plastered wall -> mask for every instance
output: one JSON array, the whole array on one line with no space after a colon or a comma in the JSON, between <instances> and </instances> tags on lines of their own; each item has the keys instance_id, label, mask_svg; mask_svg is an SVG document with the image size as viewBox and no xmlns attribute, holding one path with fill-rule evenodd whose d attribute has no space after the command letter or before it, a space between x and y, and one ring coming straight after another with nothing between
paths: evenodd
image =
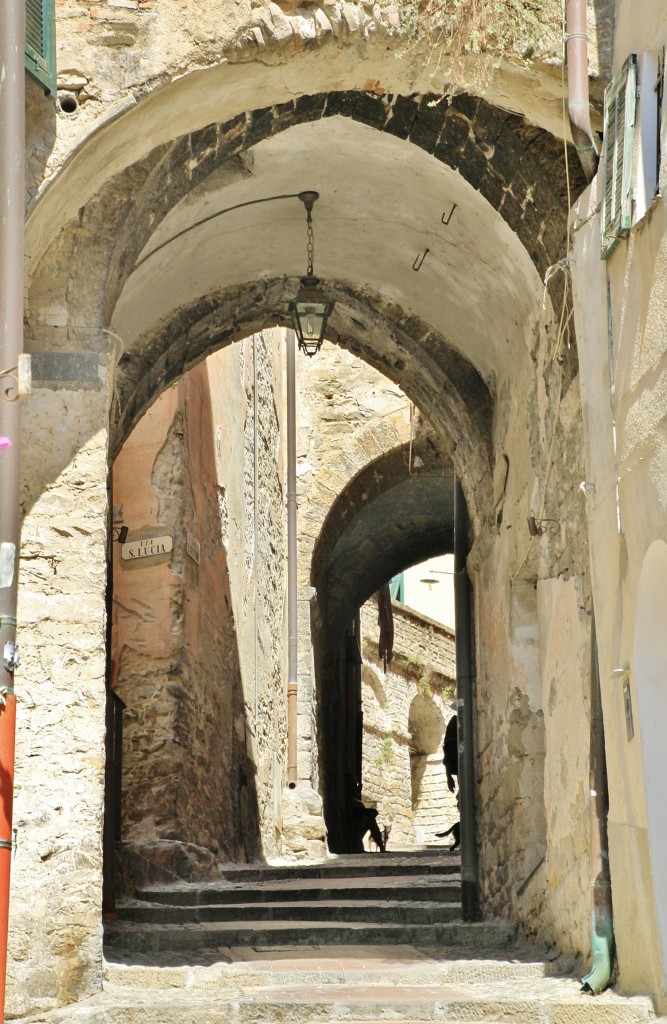
<instances>
[{"instance_id":1,"label":"plastered wall","mask_svg":"<svg viewBox=\"0 0 667 1024\"><path fill-rule=\"evenodd\" d=\"M609 836L614 917L621 985L625 992L651 992L664 1013L666 959L659 935L665 931L662 863L665 854L661 820L649 793L665 770L664 747L652 728L657 708L649 713L652 672L663 673L659 649L646 639L646 607L658 599L641 585L652 574L651 548L666 540L665 434L664 415L665 367L665 209L660 194L607 261L600 260L600 200L603 174L599 173L573 214L575 310L580 348L583 412L586 442L587 507L610 791ZM619 2L613 66L618 70L630 52L638 55L640 65L647 53L661 52L667 38L667 21L661 4L649 3L641 19L634 17L631 3ZM637 113L634 158L636 165L645 143L653 145L660 134L664 154L665 118L653 125L644 118L641 96ZM659 192L665 193L664 158L659 171ZM653 657L654 670L645 671Z\"/></svg>"}]
</instances>

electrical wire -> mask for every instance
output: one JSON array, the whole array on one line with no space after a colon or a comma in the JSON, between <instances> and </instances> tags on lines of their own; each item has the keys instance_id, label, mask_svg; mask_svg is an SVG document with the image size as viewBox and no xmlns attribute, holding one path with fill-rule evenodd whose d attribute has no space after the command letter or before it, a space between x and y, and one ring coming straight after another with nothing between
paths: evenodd
<instances>
[{"instance_id":1,"label":"electrical wire","mask_svg":"<svg viewBox=\"0 0 667 1024\"><path fill-rule=\"evenodd\" d=\"M540 521L543 517L546 505L547 493L553 467L553 456L556 436L558 428L563 386L563 371L560 357L565 335L569 337L570 323L574 312L571 306L568 310L570 294L570 259L572 203L567 141L566 94L565 71L567 36L566 31L566 15L565 0L561 0L563 49L561 74L562 94L563 143L567 197L566 256L548 268L545 274L544 285L543 309L545 307L547 286L550 280L560 271L563 275L563 294L556 343L547 365L551 367L555 361L558 365L558 387L550 442L545 467L545 474L541 501L536 520ZM523 557L517 569L509 576L513 582L525 564L532 549L535 537L531 536Z\"/></svg>"},{"instance_id":2,"label":"electrical wire","mask_svg":"<svg viewBox=\"0 0 667 1024\"><path fill-rule=\"evenodd\" d=\"M135 271L149 259L170 244L191 231L223 215L238 209L273 201L286 199L299 198L299 193L293 194L285 194L261 198L239 203L227 208L215 212L191 224L157 246L137 262L134 267Z\"/></svg>"}]
</instances>

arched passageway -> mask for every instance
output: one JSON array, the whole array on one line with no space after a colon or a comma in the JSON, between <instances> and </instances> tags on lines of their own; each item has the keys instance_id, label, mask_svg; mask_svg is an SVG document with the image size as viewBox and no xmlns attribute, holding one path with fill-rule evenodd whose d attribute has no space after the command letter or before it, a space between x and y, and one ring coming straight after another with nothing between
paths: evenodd
<instances>
[{"instance_id":1,"label":"arched passageway","mask_svg":"<svg viewBox=\"0 0 667 1024\"><path fill-rule=\"evenodd\" d=\"M429 557L451 552L453 545L453 499L454 481L451 464L428 436L411 445L404 445L371 462L338 497L325 522L313 554L312 581L317 593L318 613L313 639L316 661L321 766L329 840L333 849L344 849L344 823L343 819L345 776L352 769L349 733L350 715L358 714L350 704L349 676L355 672L354 664L360 665L358 614L360 606L395 574ZM360 773L360 763L354 769Z\"/></svg>"},{"instance_id":2,"label":"arched passageway","mask_svg":"<svg viewBox=\"0 0 667 1024\"><path fill-rule=\"evenodd\" d=\"M379 97L354 87L349 71L321 88L307 75L289 99L273 68L257 90L256 67L238 68L214 115L209 87L229 72L211 69L147 97L83 144L36 206L27 232L32 259L28 299L28 347L50 358L45 388L26 416L26 550L36 552L37 587L51 588L50 566L40 560L54 500L86 537L91 561L101 567L86 580L89 614L83 621L95 656L86 713L95 718L95 737L103 732L103 549L107 463L162 392L206 356L257 330L287 322L287 307L305 267L304 213L296 200L256 204L194 226L222 209L312 187L322 194L316 210L316 271L336 302L329 337L397 383L428 419L449 469L461 478L471 514L480 667L480 762L483 779L499 778L493 770L506 753L523 767L503 775L483 827L488 838L487 891L490 909L504 904L524 920L536 914L540 898L529 890L511 898L543 852L513 818L516 803L536 803L521 786L531 771L531 752L512 742L516 714L531 723L543 712L542 687L552 662L532 656L539 623L558 616L557 587L544 586L535 602L516 600L517 587L562 576L567 584L578 650L587 626L577 621L574 595L587 568L586 537L580 526L583 498L572 484L582 479L575 347L555 337L553 285L543 309L542 273L562 255L567 207L561 143L554 135L495 104L462 94L443 101L405 89ZM400 480L365 504L383 535L361 511L329 533L313 564L318 609L306 594L311 578L301 579L306 621L322 614L322 634L314 634L315 662L334 673L336 646L359 604L392 574L417 559L449 550L451 479L425 473ZM331 764L336 732L321 725L315 748L300 751L301 789L320 785L315 764ZM331 725L341 689L323 677L300 711ZM75 575L81 549L72 530L58 550L59 580ZM524 523L541 508L559 520L559 529L531 542ZM75 350L91 373L88 381L64 379L60 360ZM90 765L88 806L100 807L100 771ZM574 882L562 899L583 919ZM55 423L59 424L59 442L38 456ZM37 887L50 891L50 869L43 865ZM84 829L89 850L95 850L96 825ZM551 439L557 429L562 440L550 462ZM572 773L574 790L580 775L580 750ZM363 572L354 564L364 543ZM86 934L91 951L97 940L92 928ZM28 685L44 686L40 673ZM570 856L576 867L585 850ZM172 117L162 119L171 99Z\"/></svg>"}]
</instances>

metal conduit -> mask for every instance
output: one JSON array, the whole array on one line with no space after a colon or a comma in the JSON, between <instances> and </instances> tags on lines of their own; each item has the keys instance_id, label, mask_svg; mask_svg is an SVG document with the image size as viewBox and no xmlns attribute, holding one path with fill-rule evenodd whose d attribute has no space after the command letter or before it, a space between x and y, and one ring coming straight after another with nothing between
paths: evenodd
<instances>
[{"instance_id":1,"label":"metal conduit","mask_svg":"<svg viewBox=\"0 0 667 1024\"><path fill-rule=\"evenodd\" d=\"M297 517L296 474L296 439L295 332L289 328L286 332L287 368L287 516L288 538L288 673L287 696L288 753L288 787L294 789L297 784L297 708L298 686L297 591Z\"/></svg>"},{"instance_id":2,"label":"metal conduit","mask_svg":"<svg viewBox=\"0 0 667 1024\"><path fill-rule=\"evenodd\" d=\"M23 345L25 145L25 84L23 60L25 32L25 0L1 0L0 8L0 435L2 439L0 450L0 659L0 691L3 695L0 707L0 1019L4 1021L10 874L12 850L12 816L16 707L14 681L19 541L19 483L20 415L18 396L18 364Z\"/></svg>"},{"instance_id":3,"label":"metal conduit","mask_svg":"<svg viewBox=\"0 0 667 1024\"><path fill-rule=\"evenodd\" d=\"M471 609L471 590L467 567L468 543L468 511L460 480L456 477L454 500L454 575L455 631L458 717L458 774L461 828L462 915L465 921L477 921L481 917L475 810L474 735L474 686Z\"/></svg>"},{"instance_id":4,"label":"metal conduit","mask_svg":"<svg viewBox=\"0 0 667 1024\"><path fill-rule=\"evenodd\" d=\"M586 0L568 0L566 18L566 42L568 77L568 107L572 137L588 182L592 181L597 171L599 155L591 127L588 70L588 52L587 17Z\"/></svg>"}]
</instances>

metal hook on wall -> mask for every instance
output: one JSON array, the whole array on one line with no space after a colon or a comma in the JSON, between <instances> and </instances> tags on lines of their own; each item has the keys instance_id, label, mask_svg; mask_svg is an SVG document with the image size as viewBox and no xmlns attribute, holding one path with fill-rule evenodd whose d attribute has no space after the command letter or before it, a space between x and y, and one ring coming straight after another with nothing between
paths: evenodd
<instances>
[{"instance_id":1,"label":"metal hook on wall","mask_svg":"<svg viewBox=\"0 0 667 1024\"><path fill-rule=\"evenodd\" d=\"M442 223L447 226L450 222L452 218L453 214L457 207L457 203L453 203L450 211L448 215L444 212L443 212L441 220Z\"/></svg>"},{"instance_id":2,"label":"metal hook on wall","mask_svg":"<svg viewBox=\"0 0 667 1024\"><path fill-rule=\"evenodd\" d=\"M425 248L423 253L417 255L413 263L412 267L414 271L419 271L426 257L429 252L429 248Z\"/></svg>"}]
</instances>

